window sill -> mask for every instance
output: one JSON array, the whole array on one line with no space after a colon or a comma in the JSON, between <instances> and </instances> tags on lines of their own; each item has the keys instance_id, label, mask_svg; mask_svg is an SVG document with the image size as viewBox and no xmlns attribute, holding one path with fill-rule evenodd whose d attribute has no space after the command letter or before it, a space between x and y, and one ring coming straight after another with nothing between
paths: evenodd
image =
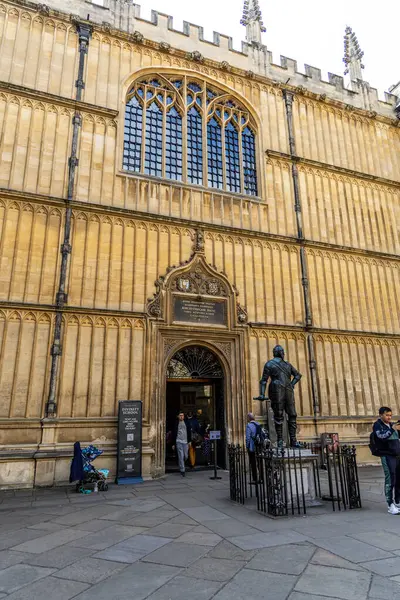
<instances>
[{"instance_id":1,"label":"window sill","mask_svg":"<svg viewBox=\"0 0 400 600\"><path fill-rule=\"evenodd\" d=\"M121 169L117 174L117 176L138 179L145 181L150 181L155 183L159 183L173 187L182 188L200 191L204 193L213 194L224 196L228 196L256 203L264 203L261 197L234 192L218 188L212 188L197 184L186 183L182 181L177 181L155 176L138 173Z\"/></svg>"}]
</instances>

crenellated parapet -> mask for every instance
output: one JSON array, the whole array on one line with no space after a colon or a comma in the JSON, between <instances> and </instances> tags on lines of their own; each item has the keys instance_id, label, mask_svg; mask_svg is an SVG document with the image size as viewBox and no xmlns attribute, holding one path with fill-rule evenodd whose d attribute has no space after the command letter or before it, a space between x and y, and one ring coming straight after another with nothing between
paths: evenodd
<instances>
[{"instance_id":1,"label":"crenellated parapet","mask_svg":"<svg viewBox=\"0 0 400 600\"><path fill-rule=\"evenodd\" d=\"M22 5L40 12L43 16L49 18L57 16L63 19L89 19L95 29L99 27L104 31L117 37L122 37L143 45L156 46L164 53L180 55L183 51L186 58L195 62L209 62L216 63L223 69L253 78L267 78L274 83L286 86L304 94L316 94L323 100L327 98L343 103L350 108L361 109L392 119L396 119L396 108L399 104L399 92L396 86L391 92L386 92L382 101L378 96L378 91L362 79L354 78L350 89L346 89L343 77L328 72L328 82L322 78L321 69L305 64L303 70L299 69L296 61L281 55L279 63L275 63L272 54L264 44L253 36L241 44L241 50L236 50L233 46L232 37L214 31L211 41L205 38L203 27L184 21L182 30L175 29L173 16L152 10L150 20L142 18L140 6L128 0L48 0L48 5L26 0L14 0L13 5ZM264 29L260 13L255 22L261 33ZM247 16L246 27L249 25Z\"/></svg>"}]
</instances>

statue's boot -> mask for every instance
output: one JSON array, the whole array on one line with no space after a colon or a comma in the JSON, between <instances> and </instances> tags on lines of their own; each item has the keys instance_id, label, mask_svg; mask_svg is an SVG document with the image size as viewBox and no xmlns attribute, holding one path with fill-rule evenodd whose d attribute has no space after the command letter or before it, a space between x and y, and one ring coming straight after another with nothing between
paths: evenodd
<instances>
[{"instance_id":1,"label":"statue's boot","mask_svg":"<svg viewBox=\"0 0 400 600\"><path fill-rule=\"evenodd\" d=\"M278 448L282 448L283 446L283 424L275 422L275 427L277 438L277 444Z\"/></svg>"},{"instance_id":2,"label":"statue's boot","mask_svg":"<svg viewBox=\"0 0 400 600\"><path fill-rule=\"evenodd\" d=\"M296 419L293 419L293 420L289 418L288 425L288 429L290 441L290 446L293 448L299 448L300 446L301 445L297 442L296 431L297 433L297 428Z\"/></svg>"}]
</instances>

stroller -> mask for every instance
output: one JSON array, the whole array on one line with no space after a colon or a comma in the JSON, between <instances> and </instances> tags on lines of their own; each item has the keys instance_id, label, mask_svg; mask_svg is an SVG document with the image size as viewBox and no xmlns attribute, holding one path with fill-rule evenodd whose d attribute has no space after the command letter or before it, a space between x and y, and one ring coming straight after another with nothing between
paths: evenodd
<instances>
[{"instance_id":1,"label":"stroller","mask_svg":"<svg viewBox=\"0 0 400 600\"><path fill-rule=\"evenodd\" d=\"M95 491L108 491L108 484L106 480L109 472L106 468L97 470L91 463L104 452L92 445L81 449L79 441L74 444L74 457L71 463L70 479L70 483L79 480L76 484L76 493L89 493L89 487L93 487Z\"/></svg>"}]
</instances>

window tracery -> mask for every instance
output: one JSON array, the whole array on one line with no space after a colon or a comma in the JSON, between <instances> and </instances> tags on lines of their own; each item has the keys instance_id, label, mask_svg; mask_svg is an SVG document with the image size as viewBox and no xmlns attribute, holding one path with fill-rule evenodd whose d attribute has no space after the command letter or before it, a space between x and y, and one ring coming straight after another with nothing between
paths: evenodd
<instances>
[{"instance_id":1,"label":"window tracery","mask_svg":"<svg viewBox=\"0 0 400 600\"><path fill-rule=\"evenodd\" d=\"M130 171L221 189L233 192L254 195L258 194L257 181L255 129L247 110L228 94L205 82L186 76L170 79L160 75L136 81L128 94L125 116L123 168Z\"/></svg>"}]
</instances>

